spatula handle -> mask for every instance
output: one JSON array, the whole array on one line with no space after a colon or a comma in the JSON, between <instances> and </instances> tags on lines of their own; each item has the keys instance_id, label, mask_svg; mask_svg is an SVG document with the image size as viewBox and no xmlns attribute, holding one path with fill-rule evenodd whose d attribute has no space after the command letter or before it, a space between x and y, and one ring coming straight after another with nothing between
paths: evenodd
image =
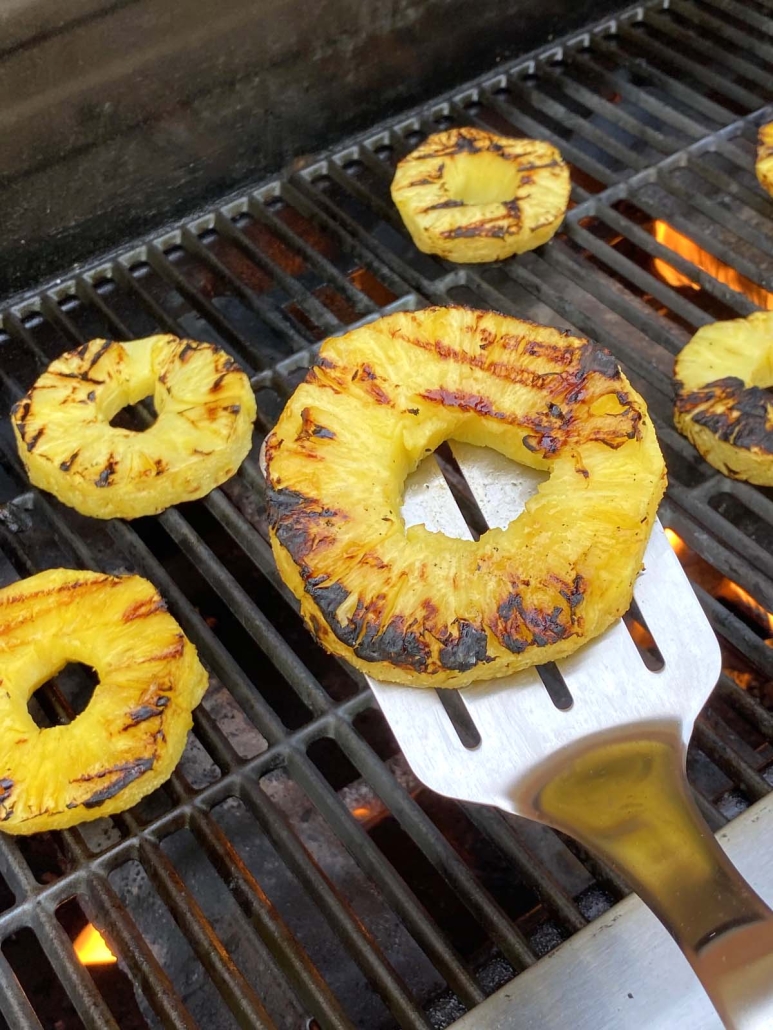
<instances>
[{"instance_id":1,"label":"spatula handle","mask_svg":"<svg viewBox=\"0 0 773 1030\"><path fill-rule=\"evenodd\" d=\"M677 733L664 731L647 739L633 738L587 747L542 786L536 805L540 818L582 842L617 868L675 938L710 997L726 1027L732 1030L771 1030L773 1026L773 913L733 867L693 803L686 780L684 747Z\"/></svg>"}]
</instances>

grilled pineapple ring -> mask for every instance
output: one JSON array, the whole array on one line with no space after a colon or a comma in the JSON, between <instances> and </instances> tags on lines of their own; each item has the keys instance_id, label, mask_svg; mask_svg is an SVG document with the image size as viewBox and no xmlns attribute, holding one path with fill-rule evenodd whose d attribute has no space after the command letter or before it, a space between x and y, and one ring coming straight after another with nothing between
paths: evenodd
<instances>
[{"instance_id":1,"label":"grilled pineapple ring","mask_svg":"<svg viewBox=\"0 0 773 1030\"><path fill-rule=\"evenodd\" d=\"M553 236L564 217L570 194L570 173L558 149L543 141L502 137L475 128L467 127L433 134L398 164L390 193L416 246L423 252L437 254L452 261L474 263L499 260L540 246Z\"/></svg>"},{"instance_id":2,"label":"grilled pineapple ring","mask_svg":"<svg viewBox=\"0 0 773 1030\"><path fill-rule=\"evenodd\" d=\"M98 339L55 360L11 411L19 453L33 483L82 513L97 518L131 518L158 513L173 504L201 497L233 475L250 449L256 406L249 380L232 358L214 345L161 335L123 343ZM158 418L144 433L111 426L110 422L121 409L152 395Z\"/></svg>"},{"instance_id":3,"label":"grilled pineapple ring","mask_svg":"<svg viewBox=\"0 0 773 1030\"><path fill-rule=\"evenodd\" d=\"M665 480L664 464L643 400L633 391L612 357L587 341L548 328L491 313L459 308L433 308L392 315L324 344L316 364L290 400L265 446L270 537L279 572L299 600L306 625L325 647L376 678L430 687L462 685L561 657L602 631L627 609ZM400 514L404 479L424 457L448 439L490 447L523 464L551 474L507 529L490 529L477 542L449 538L419 525L406 529Z\"/></svg>"},{"instance_id":4,"label":"grilled pineapple ring","mask_svg":"<svg viewBox=\"0 0 773 1030\"><path fill-rule=\"evenodd\" d=\"M180 759L192 721L190 712L200 701L209 680L195 652L151 583L137 576L117 577L83 571L52 569L0 590L0 830L17 835L62 828L125 810L166 780ZM95 667L100 680L86 709L71 724L39 729L26 708L33 691L70 662L80 662Z\"/></svg>"},{"instance_id":5,"label":"grilled pineapple ring","mask_svg":"<svg viewBox=\"0 0 773 1030\"><path fill-rule=\"evenodd\" d=\"M760 126L758 137L758 143L755 170L759 182L768 193L773 195L773 122Z\"/></svg>"},{"instance_id":6,"label":"grilled pineapple ring","mask_svg":"<svg viewBox=\"0 0 773 1030\"><path fill-rule=\"evenodd\" d=\"M757 312L744 319L735 319L709 324L699 329L680 353L675 361L676 399L674 417L676 426L693 444L706 461L726 475L763 486L773 486L773 405L765 388L773 384L773 312Z\"/></svg>"}]
</instances>

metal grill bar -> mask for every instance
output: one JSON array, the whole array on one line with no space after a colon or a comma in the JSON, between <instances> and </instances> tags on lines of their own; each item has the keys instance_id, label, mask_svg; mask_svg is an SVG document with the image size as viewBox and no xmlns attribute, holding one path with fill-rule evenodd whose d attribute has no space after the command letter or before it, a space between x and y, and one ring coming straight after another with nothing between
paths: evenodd
<instances>
[{"instance_id":1,"label":"metal grill bar","mask_svg":"<svg viewBox=\"0 0 773 1030\"><path fill-rule=\"evenodd\" d=\"M431 822L416 803L379 763L374 763L371 749L349 726L340 726L338 741L347 754L366 775L369 783L397 818L411 827L414 840L440 873L459 894L476 918L487 930L501 951L515 969L524 969L533 963L534 955L522 933L512 925L500 908L477 884L464 864L445 840L437 834Z\"/></svg>"},{"instance_id":2,"label":"metal grill bar","mask_svg":"<svg viewBox=\"0 0 773 1030\"><path fill-rule=\"evenodd\" d=\"M651 85L659 88L670 98L682 103L705 116L704 131L715 128L733 120L730 112L680 78L678 72L676 76L665 72L660 68L647 62L646 57L637 56L637 47L641 46L657 59L663 51L655 44L649 46L641 31L636 31L623 20L618 26L617 35L620 42L629 45L633 52L630 56L635 65L637 72L647 79ZM619 56L614 46L609 42L597 37L593 42L594 50L612 60L617 60ZM640 28L645 22L635 22L634 26Z\"/></svg>"},{"instance_id":3,"label":"metal grill bar","mask_svg":"<svg viewBox=\"0 0 773 1030\"><path fill-rule=\"evenodd\" d=\"M36 918L33 925L38 939L52 964L57 971L68 993L74 1000L79 1015L87 1030L120 1030L109 1008L98 991L90 975L75 956L70 939L53 914L41 907L36 914Z\"/></svg>"},{"instance_id":4,"label":"metal grill bar","mask_svg":"<svg viewBox=\"0 0 773 1030\"><path fill-rule=\"evenodd\" d=\"M320 974L227 839L213 820L194 811L189 826L223 880L229 884L242 910L271 951L280 955L282 968L296 991L312 1011L318 1012L325 1026L337 1030L352 1030L353 1026Z\"/></svg>"},{"instance_id":5,"label":"metal grill bar","mask_svg":"<svg viewBox=\"0 0 773 1030\"><path fill-rule=\"evenodd\" d=\"M544 869L537 867L527 849L522 846L502 816L495 810L466 804L465 808L471 821L487 836L519 871L525 882L530 883L537 890L546 906L560 923L572 932L576 932L584 927L587 922L573 898L551 874Z\"/></svg>"},{"instance_id":6,"label":"metal grill bar","mask_svg":"<svg viewBox=\"0 0 773 1030\"><path fill-rule=\"evenodd\" d=\"M134 981L141 986L143 993L164 1025L175 1030L197 1030L196 1023L186 1009L175 988L134 924L107 879L91 874L90 885L95 901L99 904L100 916L111 941L124 962L128 965Z\"/></svg>"},{"instance_id":7,"label":"metal grill bar","mask_svg":"<svg viewBox=\"0 0 773 1030\"><path fill-rule=\"evenodd\" d=\"M762 106L765 100L729 79L721 70L725 66L731 71L736 70L738 62L721 51L718 56L714 47L700 39L696 39L694 34L684 32L661 15L648 12L647 22L660 32L674 49L666 49L658 42L641 33L633 37L628 29L623 29L623 37L658 65L665 64L671 75L686 71L698 82L728 99L743 110L755 110ZM715 72L686 56L684 49L696 51L711 62L712 67L718 65L719 71Z\"/></svg>"},{"instance_id":8,"label":"metal grill bar","mask_svg":"<svg viewBox=\"0 0 773 1030\"><path fill-rule=\"evenodd\" d=\"M406 987L374 941L365 942L347 902L332 886L321 871L310 861L295 835L264 797L260 790L245 782L242 787L241 797L256 817L270 839L300 882L314 897L317 904L365 974L381 993L389 1005L401 1027L425 1030L428 1026L426 1018L416 1005Z\"/></svg>"},{"instance_id":9,"label":"metal grill bar","mask_svg":"<svg viewBox=\"0 0 773 1030\"><path fill-rule=\"evenodd\" d=\"M3 1012L10 1026L24 1030L44 1030L34 1010L4 955L0 954L0 988L3 993Z\"/></svg>"},{"instance_id":10,"label":"metal grill bar","mask_svg":"<svg viewBox=\"0 0 773 1030\"><path fill-rule=\"evenodd\" d=\"M296 780L324 815L361 867L388 897L406 925L444 976L449 985L470 1009L484 999L484 994L449 942L415 896L390 866L385 865L378 850L362 827L352 819L349 813L318 771L307 762L297 761L293 755L289 766Z\"/></svg>"},{"instance_id":11,"label":"metal grill bar","mask_svg":"<svg viewBox=\"0 0 773 1030\"><path fill-rule=\"evenodd\" d=\"M253 988L228 959L213 928L169 861L159 849L144 841L140 846L139 855L143 866L152 877L171 913L195 951L198 958L213 980L240 1025L247 1030L273 1030L275 1025Z\"/></svg>"}]
</instances>

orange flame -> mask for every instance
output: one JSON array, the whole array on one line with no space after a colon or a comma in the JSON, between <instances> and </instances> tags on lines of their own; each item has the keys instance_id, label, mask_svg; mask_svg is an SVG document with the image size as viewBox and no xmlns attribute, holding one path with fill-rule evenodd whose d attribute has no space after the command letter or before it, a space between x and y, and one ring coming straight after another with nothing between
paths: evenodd
<instances>
[{"instance_id":1,"label":"orange flame","mask_svg":"<svg viewBox=\"0 0 773 1030\"><path fill-rule=\"evenodd\" d=\"M80 933L74 943L74 949L77 956L83 965L98 965L115 963L117 960L102 936L93 924L88 924Z\"/></svg>"},{"instance_id":2,"label":"orange flame","mask_svg":"<svg viewBox=\"0 0 773 1030\"><path fill-rule=\"evenodd\" d=\"M666 222L658 220L654 222L653 233L657 241L708 273L720 282L745 295L762 309L773 310L773 294L767 291L699 247L696 243L673 228ZM653 262L655 269L662 279L670 285L678 288L685 287L700 290L699 285L662 259L654 257Z\"/></svg>"},{"instance_id":3,"label":"orange flame","mask_svg":"<svg viewBox=\"0 0 773 1030\"><path fill-rule=\"evenodd\" d=\"M684 559L687 553L687 546L680 536L672 529L667 527L663 530L670 545L680 560Z\"/></svg>"},{"instance_id":4,"label":"orange flame","mask_svg":"<svg viewBox=\"0 0 773 1030\"><path fill-rule=\"evenodd\" d=\"M717 598L722 598L733 603L742 609L763 628L769 637L773 637L773 615L757 602L747 591L731 580L725 578L720 585L716 593Z\"/></svg>"},{"instance_id":5,"label":"orange flame","mask_svg":"<svg viewBox=\"0 0 773 1030\"><path fill-rule=\"evenodd\" d=\"M696 581L715 598L728 601L743 611L760 626L769 638L773 638L773 615L755 600L748 592L735 582L721 575L690 549L681 537L670 527L663 529L671 546L682 563L687 566L691 577Z\"/></svg>"}]
</instances>

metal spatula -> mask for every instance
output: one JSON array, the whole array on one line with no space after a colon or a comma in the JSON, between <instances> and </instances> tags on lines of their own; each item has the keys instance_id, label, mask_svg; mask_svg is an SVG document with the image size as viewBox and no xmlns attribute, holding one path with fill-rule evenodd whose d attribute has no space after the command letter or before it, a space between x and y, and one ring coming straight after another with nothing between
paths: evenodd
<instances>
[{"instance_id":1,"label":"metal spatula","mask_svg":"<svg viewBox=\"0 0 773 1030\"><path fill-rule=\"evenodd\" d=\"M700 815L690 795L684 774L686 748L695 720L720 674L719 645L659 523L653 532L633 596L664 663L660 672L649 669L622 619L595 641L551 669L552 697L536 669L455 692L463 713L452 720L437 691L369 681L412 770L430 789L455 798L492 805L547 824L569 834L617 868L673 935L727 1026L739 1030L773 1029L773 913L736 872ZM542 477L491 452L453 444L454 455L489 526L506 526L520 511ZM403 513L407 524L422 522L430 529L459 537L471 535L435 463L425 463L407 485Z\"/></svg>"}]
</instances>

